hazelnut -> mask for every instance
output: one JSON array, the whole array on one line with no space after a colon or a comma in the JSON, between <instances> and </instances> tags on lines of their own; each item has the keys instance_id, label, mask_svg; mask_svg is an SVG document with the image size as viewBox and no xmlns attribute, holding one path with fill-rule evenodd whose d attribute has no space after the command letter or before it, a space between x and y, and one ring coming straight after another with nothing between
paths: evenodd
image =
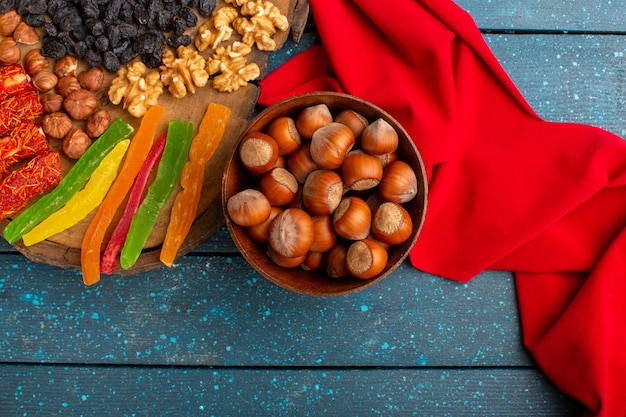
<instances>
[{"instance_id":1,"label":"hazelnut","mask_svg":"<svg viewBox=\"0 0 626 417\"><path fill-rule=\"evenodd\" d=\"M82 130L78 128L74 128L66 135L63 141L62 147L64 154L68 157L72 159L77 159L81 157L91 144L91 140L86 133Z\"/></svg>"},{"instance_id":2,"label":"hazelnut","mask_svg":"<svg viewBox=\"0 0 626 417\"><path fill-rule=\"evenodd\" d=\"M55 112L44 115L41 122L43 131L51 138L60 139L64 138L68 134L72 128L72 122L68 115L62 112Z\"/></svg>"},{"instance_id":3,"label":"hazelnut","mask_svg":"<svg viewBox=\"0 0 626 417\"><path fill-rule=\"evenodd\" d=\"M0 65L9 65L17 63L21 58L21 52L19 47L15 41L12 37L5 37L0 43Z\"/></svg>"},{"instance_id":4,"label":"hazelnut","mask_svg":"<svg viewBox=\"0 0 626 417\"><path fill-rule=\"evenodd\" d=\"M41 96L40 101L43 106L46 113L50 113L59 111L62 109L63 99L61 95L54 93L49 93Z\"/></svg>"},{"instance_id":5,"label":"hazelnut","mask_svg":"<svg viewBox=\"0 0 626 417\"><path fill-rule=\"evenodd\" d=\"M22 21L17 26L13 34L13 37L16 42L27 45L32 45L36 43L40 40L40 36L33 27Z\"/></svg>"},{"instance_id":6,"label":"hazelnut","mask_svg":"<svg viewBox=\"0 0 626 417\"><path fill-rule=\"evenodd\" d=\"M85 131L90 137L95 138L101 136L104 132L109 126L111 122L111 117L108 111L104 109L100 109L95 112L87 117L85 124Z\"/></svg>"},{"instance_id":7,"label":"hazelnut","mask_svg":"<svg viewBox=\"0 0 626 417\"><path fill-rule=\"evenodd\" d=\"M34 87L40 92L47 92L53 89L57 85L58 79L56 75L51 72L47 70L42 70L33 75L31 80Z\"/></svg>"},{"instance_id":8,"label":"hazelnut","mask_svg":"<svg viewBox=\"0 0 626 417\"><path fill-rule=\"evenodd\" d=\"M78 80L82 86L88 90L92 91L96 91L100 90L103 84L104 80L104 72L102 68L98 66L92 67L88 70L82 72L78 74Z\"/></svg>"},{"instance_id":9,"label":"hazelnut","mask_svg":"<svg viewBox=\"0 0 626 417\"><path fill-rule=\"evenodd\" d=\"M56 92L62 96L66 97L74 91L81 89L81 85L75 76L67 76L59 78L56 88Z\"/></svg>"},{"instance_id":10,"label":"hazelnut","mask_svg":"<svg viewBox=\"0 0 626 417\"><path fill-rule=\"evenodd\" d=\"M39 49L32 49L25 55L24 60L24 66L25 70L31 77L41 70L49 70L49 63L48 59L41 54Z\"/></svg>"},{"instance_id":11,"label":"hazelnut","mask_svg":"<svg viewBox=\"0 0 626 417\"><path fill-rule=\"evenodd\" d=\"M79 89L71 93L64 99L63 106L65 110L73 120L82 120L87 118L96 108L98 103L95 94L85 89Z\"/></svg>"},{"instance_id":12,"label":"hazelnut","mask_svg":"<svg viewBox=\"0 0 626 417\"><path fill-rule=\"evenodd\" d=\"M13 9L4 14L0 15L0 36L11 36L15 30L17 26L22 20L20 15Z\"/></svg>"},{"instance_id":13,"label":"hazelnut","mask_svg":"<svg viewBox=\"0 0 626 417\"><path fill-rule=\"evenodd\" d=\"M77 60L74 56L67 55L55 61L54 67L54 71L56 75L60 78L68 76L76 76Z\"/></svg>"}]
</instances>

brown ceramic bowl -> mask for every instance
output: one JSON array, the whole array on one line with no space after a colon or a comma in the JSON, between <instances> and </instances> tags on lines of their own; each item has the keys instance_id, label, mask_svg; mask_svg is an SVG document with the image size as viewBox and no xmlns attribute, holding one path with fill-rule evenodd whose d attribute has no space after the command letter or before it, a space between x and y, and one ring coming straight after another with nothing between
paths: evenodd
<instances>
[{"instance_id":1,"label":"brown ceramic bowl","mask_svg":"<svg viewBox=\"0 0 626 417\"><path fill-rule=\"evenodd\" d=\"M265 109L254 118L241 135L226 164L222 181L222 203L227 227L235 244L248 262L261 274L276 285L301 294L317 296L333 296L351 293L364 289L378 282L387 276L403 262L417 239L425 217L427 197L427 185L423 162L417 149L405 130L386 112L374 105L356 97L339 93L321 92L301 95L288 98ZM241 140L248 132L259 131L264 132L271 122L278 117L285 116L295 117L303 108L325 102L335 116L342 109L351 109L363 115L371 122L380 117L384 119L394 127L399 137L398 158L408 163L413 167L418 179L419 194L412 200L404 205L412 216L413 228L410 238L403 243L391 247L386 267L379 275L367 280L355 278L329 278L323 270L308 271L299 267L291 268L279 267L270 260L266 254L266 245L258 243L251 239L244 228L233 223L229 218L227 210L227 202L230 197L246 188L256 188L256 178L243 167L238 157L238 146Z\"/></svg>"}]
</instances>

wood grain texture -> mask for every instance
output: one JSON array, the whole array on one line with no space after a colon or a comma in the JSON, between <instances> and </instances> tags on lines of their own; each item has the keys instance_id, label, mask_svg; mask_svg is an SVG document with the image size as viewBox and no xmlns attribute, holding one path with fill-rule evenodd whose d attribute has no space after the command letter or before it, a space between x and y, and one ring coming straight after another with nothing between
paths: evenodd
<instances>
[{"instance_id":1,"label":"wood grain texture","mask_svg":"<svg viewBox=\"0 0 626 417\"><path fill-rule=\"evenodd\" d=\"M105 278L95 287L84 287L77 271L34 264L17 255L0 266L0 297L5 318L4 337L0 342L0 357L9 362L196 365L219 366L491 366L528 366L532 364L521 344L513 283L510 273L488 272L468 284L460 284L425 274L406 264L370 290L343 297L309 297L296 294L278 287L257 274L240 256L187 256L175 268L151 271L138 276Z\"/></svg>"},{"instance_id":2,"label":"wood grain texture","mask_svg":"<svg viewBox=\"0 0 626 417\"><path fill-rule=\"evenodd\" d=\"M25 259L5 242L0 242L0 312L3 318L0 346L0 415L86 415L94 411L102 415L279 415L579 416L583 413L577 402L559 392L545 378L523 348L513 281L510 272L487 271L466 284L459 284L415 270L407 263L379 284L362 292L337 298L319 299L302 296L280 289L255 273L239 254L224 227L170 268L162 268L131 276L106 276L97 287L84 288L78 271L37 264ZM624 136L624 37L620 35L554 34L558 30L611 32L623 30L624 3L582 0L554 3L531 0L459 0L483 29L545 31L549 34L485 33L485 37L500 62L535 110L547 120L590 123ZM283 48L269 58L268 71L319 41L315 32L304 32L298 44L289 39Z\"/></svg>"},{"instance_id":3,"label":"wood grain texture","mask_svg":"<svg viewBox=\"0 0 626 417\"><path fill-rule=\"evenodd\" d=\"M555 32L626 32L626 22L623 18L626 14L626 3L620 1L604 0L567 0L561 1L525 0L457 0L457 4L470 13L480 27L485 30L509 30Z\"/></svg>"},{"instance_id":4,"label":"wood grain texture","mask_svg":"<svg viewBox=\"0 0 626 417\"><path fill-rule=\"evenodd\" d=\"M4 388L0 393L0 408L6 415L33 416L65 415L168 416L347 416L369 416L384 415L453 417L486 415L531 417L536 416L567 417L581 415L580 407L558 391L541 375L530 369L431 369L287 369L209 368L201 367L185 368L57 366L0 365L0 379Z\"/></svg>"}]
</instances>

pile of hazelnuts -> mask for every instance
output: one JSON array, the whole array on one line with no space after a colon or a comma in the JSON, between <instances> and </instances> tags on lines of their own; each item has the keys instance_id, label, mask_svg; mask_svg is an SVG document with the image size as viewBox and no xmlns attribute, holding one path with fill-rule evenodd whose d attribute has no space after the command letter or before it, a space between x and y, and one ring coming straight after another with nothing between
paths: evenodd
<instances>
[{"instance_id":1,"label":"pile of hazelnuts","mask_svg":"<svg viewBox=\"0 0 626 417\"><path fill-rule=\"evenodd\" d=\"M264 132L252 132L244 135L237 151L242 164L255 178L254 184L230 197L227 202L227 213L233 223L245 228L252 240L266 245L267 256L277 265L287 268L301 267L306 270L322 270L331 278L353 277L369 280L383 272L387 264L389 247L405 242L412 236L413 224L410 214L404 206L418 194L418 182L415 172L409 164L399 159L397 152L399 140L396 130L383 117L371 121L352 109L338 110L334 116L327 104L316 104L304 108L294 117L282 116L272 120Z\"/></svg>"}]
</instances>

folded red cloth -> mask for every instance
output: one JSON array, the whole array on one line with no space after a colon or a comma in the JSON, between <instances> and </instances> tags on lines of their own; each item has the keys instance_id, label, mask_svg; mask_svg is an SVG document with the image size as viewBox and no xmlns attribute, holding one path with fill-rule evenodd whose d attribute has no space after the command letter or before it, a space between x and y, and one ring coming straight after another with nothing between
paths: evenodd
<instances>
[{"instance_id":1,"label":"folded red cloth","mask_svg":"<svg viewBox=\"0 0 626 417\"><path fill-rule=\"evenodd\" d=\"M416 268L452 279L465 282L487 268L514 271L524 342L547 376L566 393L580 400L588 409L588 416L626 416L626 344L626 237L622 231L626 225L626 141L612 133L586 125L548 122L536 115L500 65L470 16L450 0L399 0L391 7L381 7L380 0L310 0L312 11L323 45L305 51L268 76L261 84L260 103L266 105L296 93L320 90L343 91L373 102L393 115L408 131L423 156L429 178L429 205L423 230L409 258Z\"/></svg>"}]
</instances>

